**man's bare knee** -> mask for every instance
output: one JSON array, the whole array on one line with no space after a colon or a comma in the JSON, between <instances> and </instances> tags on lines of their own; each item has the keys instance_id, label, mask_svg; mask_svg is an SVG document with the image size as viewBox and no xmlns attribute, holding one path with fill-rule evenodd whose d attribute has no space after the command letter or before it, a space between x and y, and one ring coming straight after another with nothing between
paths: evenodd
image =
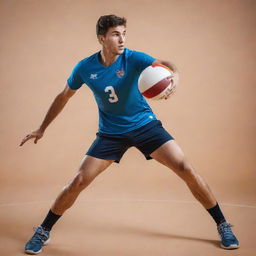
<instances>
[{"instance_id":1,"label":"man's bare knee","mask_svg":"<svg viewBox=\"0 0 256 256\"><path fill-rule=\"evenodd\" d=\"M68 186L66 187L71 193L74 192L82 191L84 189L91 183L94 178L89 175L85 175L83 172L79 172L74 178Z\"/></svg>"},{"instance_id":2,"label":"man's bare knee","mask_svg":"<svg viewBox=\"0 0 256 256\"><path fill-rule=\"evenodd\" d=\"M69 193L75 193L80 192L88 186L95 178L97 176L107 168L113 161L107 160L97 159L93 157L86 156L83 161L76 175L73 179L68 185L64 187L64 190L68 192Z\"/></svg>"},{"instance_id":3,"label":"man's bare knee","mask_svg":"<svg viewBox=\"0 0 256 256\"><path fill-rule=\"evenodd\" d=\"M179 164L178 162L174 168L174 170L186 183L191 184L196 183L197 181L198 176L197 174L190 164L186 161L180 161Z\"/></svg>"}]
</instances>

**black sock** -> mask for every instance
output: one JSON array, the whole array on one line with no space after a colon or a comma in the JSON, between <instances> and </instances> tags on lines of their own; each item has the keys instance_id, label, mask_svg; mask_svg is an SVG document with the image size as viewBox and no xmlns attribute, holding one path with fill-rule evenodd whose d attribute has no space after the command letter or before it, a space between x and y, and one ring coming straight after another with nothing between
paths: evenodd
<instances>
[{"instance_id":1,"label":"black sock","mask_svg":"<svg viewBox=\"0 0 256 256\"><path fill-rule=\"evenodd\" d=\"M226 221L224 216L223 215L221 210L218 204L218 202L215 206L209 209L206 210L210 213L210 214L216 223L218 225L223 222Z\"/></svg>"},{"instance_id":2,"label":"black sock","mask_svg":"<svg viewBox=\"0 0 256 256\"><path fill-rule=\"evenodd\" d=\"M61 216L62 215L58 215L54 213L50 210L47 215L42 224L41 225L45 230L50 231L55 223L56 223Z\"/></svg>"}]
</instances>

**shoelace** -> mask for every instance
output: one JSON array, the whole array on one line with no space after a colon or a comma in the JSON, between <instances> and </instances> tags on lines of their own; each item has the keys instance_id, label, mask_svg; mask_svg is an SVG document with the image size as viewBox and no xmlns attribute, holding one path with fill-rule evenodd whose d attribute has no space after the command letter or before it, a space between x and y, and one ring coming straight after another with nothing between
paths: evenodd
<instances>
[{"instance_id":1,"label":"shoelace","mask_svg":"<svg viewBox=\"0 0 256 256\"><path fill-rule=\"evenodd\" d=\"M32 243L37 243L39 242L44 243L48 238L47 232L46 234L41 228L33 228L33 229L36 233L34 235L31 240Z\"/></svg>"},{"instance_id":2,"label":"shoelace","mask_svg":"<svg viewBox=\"0 0 256 256\"><path fill-rule=\"evenodd\" d=\"M218 228L219 230L219 234L220 232L221 237L225 237L225 239L232 239L234 237L233 233L231 229L232 225L228 223L222 223L224 224L220 224Z\"/></svg>"}]
</instances>

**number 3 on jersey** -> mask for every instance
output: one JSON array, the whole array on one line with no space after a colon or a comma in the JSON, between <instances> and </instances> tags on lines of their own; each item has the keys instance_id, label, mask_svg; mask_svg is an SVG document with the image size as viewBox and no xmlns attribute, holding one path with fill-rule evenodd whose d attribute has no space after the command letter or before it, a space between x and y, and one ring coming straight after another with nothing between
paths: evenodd
<instances>
[{"instance_id":1,"label":"number 3 on jersey","mask_svg":"<svg viewBox=\"0 0 256 256\"><path fill-rule=\"evenodd\" d=\"M106 86L104 91L108 93L109 92L110 92L109 97L108 99L110 103L114 103L118 101L118 98L113 87L111 86Z\"/></svg>"}]
</instances>

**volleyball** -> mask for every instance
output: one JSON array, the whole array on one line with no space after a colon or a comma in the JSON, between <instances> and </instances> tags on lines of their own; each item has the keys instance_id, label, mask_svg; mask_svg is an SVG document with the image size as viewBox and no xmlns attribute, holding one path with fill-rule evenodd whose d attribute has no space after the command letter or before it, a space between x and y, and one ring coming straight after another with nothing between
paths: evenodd
<instances>
[{"instance_id":1,"label":"volleyball","mask_svg":"<svg viewBox=\"0 0 256 256\"><path fill-rule=\"evenodd\" d=\"M139 90L143 96L149 99L155 100L159 100L164 99L169 95L173 87L174 82L172 78L173 78L173 74L171 70L167 67L161 64L153 64L144 69L141 73L138 80L138 86Z\"/></svg>"}]
</instances>

